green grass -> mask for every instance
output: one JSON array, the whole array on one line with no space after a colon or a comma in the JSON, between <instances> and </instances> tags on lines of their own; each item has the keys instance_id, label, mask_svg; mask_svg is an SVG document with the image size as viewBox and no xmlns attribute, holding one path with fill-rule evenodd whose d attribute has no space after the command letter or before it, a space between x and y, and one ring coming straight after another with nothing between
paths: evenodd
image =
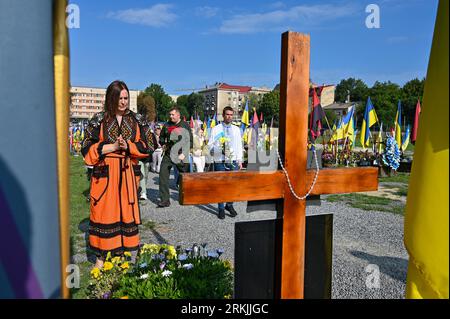
<instances>
[{"instance_id":1,"label":"green grass","mask_svg":"<svg viewBox=\"0 0 450 319\"><path fill-rule=\"evenodd\" d=\"M74 245L78 244L84 240L84 232L80 229L80 225L85 227L89 217L89 203L86 199L89 193L89 181L87 180L86 169L84 165L83 159L81 156L77 157L71 156L70 161L70 229L71 239Z\"/></svg>"},{"instance_id":2,"label":"green grass","mask_svg":"<svg viewBox=\"0 0 450 319\"><path fill-rule=\"evenodd\" d=\"M153 221L149 220L150 221L146 221L142 223L142 227L147 230L150 230L155 229L156 225L157 224Z\"/></svg>"},{"instance_id":3,"label":"green grass","mask_svg":"<svg viewBox=\"0 0 450 319\"><path fill-rule=\"evenodd\" d=\"M86 261L87 262L80 263L78 264L80 271L80 287L71 289L72 299L87 299L87 294L86 296L85 290L89 283L90 277L90 272L93 267L93 266L90 262Z\"/></svg>"},{"instance_id":4,"label":"green grass","mask_svg":"<svg viewBox=\"0 0 450 319\"><path fill-rule=\"evenodd\" d=\"M407 197L408 191L408 187L402 186L404 187L397 187L397 191L394 193L399 196Z\"/></svg>"},{"instance_id":5,"label":"green grass","mask_svg":"<svg viewBox=\"0 0 450 319\"><path fill-rule=\"evenodd\" d=\"M381 177L379 178L379 182L387 183L390 182L400 183L409 184L409 181L410 173L395 173L397 174L386 177Z\"/></svg>"},{"instance_id":6,"label":"green grass","mask_svg":"<svg viewBox=\"0 0 450 319\"><path fill-rule=\"evenodd\" d=\"M327 201L332 202L342 202L354 208L365 210L389 212L404 215L404 203L400 201L390 199L382 197L370 196L362 194L344 194L342 195L330 195L323 198Z\"/></svg>"},{"instance_id":7,"label":"green grass","mask_svg":"<svg viewBox=\"0 0 450 319\"><path fill-rule=\"evenodd\" d=\"M85 248L85 234L83 230L86 230L89 217L89 203L86 199L89 189L89 182L87 179L86 170L82 157L71 156L70 159L70 232L71 254L74 255L80 252L80 249ZM80 271L80 289L71 289L72 298L80 299L81 298L85 298L84 289L87 285L90 275L90 269L94 266L89 262L79 263Z\"/></svg>"}]
</instances>

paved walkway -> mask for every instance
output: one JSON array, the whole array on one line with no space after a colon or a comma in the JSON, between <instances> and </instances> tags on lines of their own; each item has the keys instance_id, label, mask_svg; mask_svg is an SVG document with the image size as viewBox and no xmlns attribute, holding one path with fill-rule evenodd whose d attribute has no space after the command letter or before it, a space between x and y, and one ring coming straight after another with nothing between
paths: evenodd
<instances>
[{"instance_id":1,"label":"paved walkway","mask_svg":"<svg viewBox=\"0 0 450 319\"><path fill-rule=\"evenodd\" d=\"M403 245L403 216L382 212L368 211L352 208L338 202L333 203L322 200L321 206L314 206L308 207L308 214L327 213L334 213L333 238L333 249L332 298L340 299L345 298L385 298L392 299L403 298L405 289L408 256ZM140 228L141 243L168 243L175 246L180 245L184 248L190 247L195 243L199 244L207 243L207 249L223 248L225 252L221 257L234 262L234 223L242 221L272 219L276 218L276 213L269 211L246 213L246 202L234 203L239 216L232 218L228 216L223 220L217 219L217 204L190 206L180 206L178 202L178 193L171 175L171 206L167 208L155 208L158 196L158 174L150 173L147 187L148 201L142 202L141 209L143 224ZM370 274L375 274L379 272L379 288L368 288L366 284ZM86 261L87 257L83 246L73 258L76 263ZM379 192L384 193L389 191L382 187ZM83 224L85 232L88 226Z\"/></svg>"}]
</instances>

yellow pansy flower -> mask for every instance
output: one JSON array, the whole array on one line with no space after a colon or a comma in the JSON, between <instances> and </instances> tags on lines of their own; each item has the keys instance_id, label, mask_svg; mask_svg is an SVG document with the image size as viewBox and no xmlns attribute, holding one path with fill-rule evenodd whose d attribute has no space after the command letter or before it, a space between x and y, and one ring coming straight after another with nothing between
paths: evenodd
<instances>
[{"instance_id":1,"label":"yellow pansy flower","mask_svg":"<svg viewBox=\"0 0 450 319\"><path fill-rule=\"evenodd\" d=\"M120 267L123 269L128 269L129 267L129 263L127 262L123 262L125 263L122 263Z\"/></svg>"},{"instance_id":2,"label":"yellow pansy flower","mask_svg":"<svg viewBox=\"0 0 450 319\"><path fill-rule=\"evenodd\" d=\"M112 269L113 268L113 264L110 262L105 262L103 268L103 270L108 271Z\"/></svg>"},{"instance_id":3,"label":"yellow pansy flower","mask_svg":"<svg viewBox=\"0 0 450 319\"><path fill-rule=\"evenodd\" d=\"M94 277L96 280L100 275L100 269L96 267L92 269L90 273L92 277Z\"/></svg>"},{"instance_id":4,"label":"yellow pansy flower","mask_svg":"<svg viewBox=\"0 0 450 319\"><path fill-rule=\"evenodd\" d=\"M125 253L124 251L124 256L131 257L131 253L127 251Z\"/></svg>"}]
</instances>

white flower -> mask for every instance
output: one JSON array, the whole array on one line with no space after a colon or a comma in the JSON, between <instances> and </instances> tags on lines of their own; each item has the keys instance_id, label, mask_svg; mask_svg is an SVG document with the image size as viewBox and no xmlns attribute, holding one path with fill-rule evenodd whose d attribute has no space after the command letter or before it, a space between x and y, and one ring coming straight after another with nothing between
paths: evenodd
<instances>
[{"instance_id":1,"label":"white flower","mask_svg":"<svg viewBox=\"0 0 450 319\"><path fill-rule=\"evenodd\" d=\"M162 276L165 277L167 277L171 275L173 273L171 272L172 271L166 270L162 272Z\"/></svg>"},{"instance_id":2,"label":"white flower","mask_svg":"<svg viewBox=\"0 0 450 319\"><path fill-rule=\"evenodd\" d=\"M147 263L143 263L139 265L140 268L144 268L147 267Z\"/></svg>"},{"instance_id":3,"label":"white flower","mask_svg":"<svg viewBox=\"0 0 450 319\"><path fill-rule=\"evenodd\" d=\"M193 264L189 263L188 264L184 264L183 267L183 268L188 269L188 270L193 268L194 267Z\"/></svg>"},{"instance_id":4,"label":"white flower","mask_svg":"<svg viewBox=\"0 0 450 319\"><path fill-rule=\"evenodd\" d=\"M146 279L150 276L148 274L144 274L140 276L140 279Z\"/></svg>"}]
</instances>

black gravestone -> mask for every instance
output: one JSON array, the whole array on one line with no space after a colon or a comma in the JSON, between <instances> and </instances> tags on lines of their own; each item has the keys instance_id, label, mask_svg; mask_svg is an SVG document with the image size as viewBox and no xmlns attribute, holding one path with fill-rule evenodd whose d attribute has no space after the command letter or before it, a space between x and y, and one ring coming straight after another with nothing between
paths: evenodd
<instances>
[{"instance_id":1,"label":"black gravestone","mask_svg":"<svg viewBox=\"0 0 450 319\"><path fill-rule=\"evenodd\" d=\"M281 242L277 242L275 234L282 231L282 224L280 219L247 222L240 222L235 224L235 299L270 299L279 298L280 294L279 289L280 278L275 278L275 274L279 274L280 259L278 255L281 250ZM332 252L332 237L333 215L329 214L306 215L305 244L305 264L304 299L331 299Z\"/></svg>"}]
</instances>

